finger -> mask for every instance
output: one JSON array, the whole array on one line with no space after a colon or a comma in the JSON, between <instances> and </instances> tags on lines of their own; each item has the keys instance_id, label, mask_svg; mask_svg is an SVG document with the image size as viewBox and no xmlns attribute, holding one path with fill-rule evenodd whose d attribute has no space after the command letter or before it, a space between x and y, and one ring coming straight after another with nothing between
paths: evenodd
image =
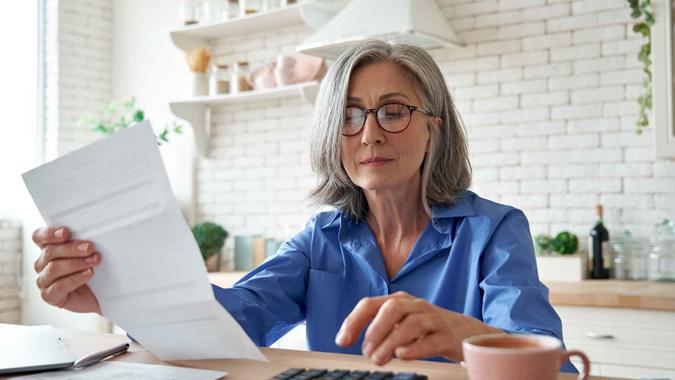
<instances>
[{"instance_id":1,"label":"finger","mask_svg":"<svg viewBox=\"0 0 675 380\"><path fill-rule=\"evenodd\" d=\"M73 240L64 243L54 244L49 244L45 245L40 256L34 264L34 268L37 273L40 273L50 261L66 258L83 258L92 254L95 250L94 244L92 242L83 240Z\"/></svg>"},{"instance_id":2,"label":"finger","mask_svg":"<svg viewBox=\"0 0 675 380\"><path fill-rule=\"evenodd\" d=\"M375 348L379 346L382 342L392 331L396 325L404 320L408 314L423 312L428 310L428 304L425 300L399 297L394 297L389 299L382 305L366 332L363 344L363 353L369 356Z\"/></svg>"},{"instance_id":3,"label":"finger","mask_svg":"<svg viewBox=\"0 0 675 380\"><path fill-rule=\"evenodd\" d=\"M395 350L399 347L406 346L414 342L425 335L432 333L441 329L438 318L434 314L422 313L414 313L406 316L377 347L372 350L368 354L375 364L379 365L383 365L390 361L395 355Z\"/></svg>"},{"instance_id":4,"label":"finger","mask_svg":"<svg viewBox=\"0 0 675 380\"><path fill-rule=\"evenodd\" d=\"M364 298L362 298L352 311L345 319L336 337L336 344L343 347L346 347L354 343L360 333L365 327L375 316L383 303L392 298L411 298L410 295L404 292L398 292L390 295Z\"/></svg>"},{"instance_id":5,"label":"finger","mask_svg":"<svg viewBox=\"0 0 675 380\"><path fill-rule=\"evenodd\" d=\"M356 340L360 333L376 314L380 307L391 296L380 296L378 297L368 297L360 300L349 315L345 319L338 332L336 338L336 344L343 347L350 346Z\"/></svg>"},{"instance_id":6,"label":"finger","mask_svg":"<svg viewBox=\"0 0 675 380\"><path fill-rule=\"evenodd\" d=\"M65 305L71 292L72 292L85 284L92 276L94 271L92 267L88 269L72 274L57 281L47 288L42 289L41 294L43 300L52 305L60 308Z\"/></svg>"},{"instance_id":7,"label":"finger","mask_svg":"<svg viewBox=\"0 0 675 380\"><path fill-rule=\"evenodd\" d=\"M413 360L442 355L453 360L457 361L462 359L461 352L461 346L458 351L452 348L453 339L439 332L436 332L422 337L407 345L398 347L395 350L396 357L405 360Z\"/></svg>"},{"instance_id":8,"label":"finger","mask_svg":"<svg viewBox=\"0 0 675 380\"><path fill-rule=\"evenodd\" d=\"M61 259L53 260L47 264L36 280L38 287L42 289L50 286L61 278L68 276L74 273L82 271L88 268L96 266L100 261L100 254L95 253L85 258Z\"/></svg>"},{"instance_id":9,"label":"finger","mask_svg":"<svg viewBox=\"0 0 675 380\"><path fill-rule=\"evenodd\" d=\"M44 226L34 231L32 235L32 239L41 249L47 244L59 243L67 241L70 236L70 232L68 228L63 226Z\"/></svg>"}]
</instances>

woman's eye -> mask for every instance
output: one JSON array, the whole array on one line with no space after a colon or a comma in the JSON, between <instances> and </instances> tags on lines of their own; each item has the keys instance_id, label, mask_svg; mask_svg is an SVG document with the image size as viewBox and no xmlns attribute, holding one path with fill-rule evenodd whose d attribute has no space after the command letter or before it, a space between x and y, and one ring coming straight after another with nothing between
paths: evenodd
<instances>
[{"instance_id":1,"label":"woman's eye","mask_svg":"<svg viewBox=\"0 0 675 380\"><path fill-rule=\"evenodd\" d=\"M398 118L402 116L402 113L398 112L387 112L385 115L386 117L391 118Z\"/></svg>"}]
</instances>

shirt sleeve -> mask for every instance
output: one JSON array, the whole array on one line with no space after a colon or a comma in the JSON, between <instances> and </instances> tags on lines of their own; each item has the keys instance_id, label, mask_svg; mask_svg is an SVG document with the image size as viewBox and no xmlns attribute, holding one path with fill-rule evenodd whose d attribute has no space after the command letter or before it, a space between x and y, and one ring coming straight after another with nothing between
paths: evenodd
<instances>
[{"instance_id":1,"label":"shirt sleeve","mask_svg":"<svg viewBox=\"0 0 675 380\"><path fill-rule=\"evenodd\" d=\"M548 289L538 278L534 249L527 219L521 210L511 209L497 227L481 259L481 280L480 287L483 292L483 301L482 312L484 323L511 333L527 333L547 335L563 340L561 320L549 302ZM569 361L561 369L567 372L577 372Z\"/></svg>"},{"instance_id":2,"label":"shirt sleeve","mask_svg":"<svg viewBox=\"0 0 675 380\"><path fill-rule=\"evenodd\" d=\"M305 319L306 305L306 289L310 264L309 257L310 242L316 221L312 219L303 231L282 245L275 256L271 257L240 280L231 288L223 288L213 285L214 295L217 300L238 322L254 342L260 346L269 346L298 324Z\"/></svg>"}]
</instances>

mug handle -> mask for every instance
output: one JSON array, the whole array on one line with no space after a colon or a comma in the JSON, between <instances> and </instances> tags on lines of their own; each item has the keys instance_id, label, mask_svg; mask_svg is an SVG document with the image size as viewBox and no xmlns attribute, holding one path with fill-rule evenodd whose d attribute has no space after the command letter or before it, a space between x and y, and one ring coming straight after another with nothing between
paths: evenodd
<instances>
[{"instance_id":1,"label":"mug handle","mask_svg":"<svg viewBox=\"0 0 675 380\"><path fill-rule=\"evenodd\" d=\"M589 376L590 370L590 362L586 354L581 351L577 350L570 350L572 351L567 351L562 354L561 359L560 365L562 366L570 357L575 356L579 357L583 363L583 371L578 375L578 380L587 380Z\"/></svg>"}]
</instances>

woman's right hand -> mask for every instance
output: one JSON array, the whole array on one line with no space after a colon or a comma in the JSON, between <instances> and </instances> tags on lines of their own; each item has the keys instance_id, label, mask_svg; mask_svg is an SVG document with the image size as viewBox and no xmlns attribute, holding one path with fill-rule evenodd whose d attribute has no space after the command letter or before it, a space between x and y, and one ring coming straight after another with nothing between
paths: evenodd
<instances>
[{"instance_id":1,"label":"woman's right hand","mask_svg":"<svg viewBox=\"0 0 675 380\"><path fill-rule=\"evenodd\" d=\"M101 255L95 249L94 245L91 241L79 240L70 240L70 233L67 227L52 227L46 226L34 231L32 238L36 245L41 248L42 253L33 265L37 275L36 284L40 290L42 299L51 305L75 312L94 312L101 314L99 303L87 283L92 278L94 269L101 261Z\"/></svg>"}]
</instances>

